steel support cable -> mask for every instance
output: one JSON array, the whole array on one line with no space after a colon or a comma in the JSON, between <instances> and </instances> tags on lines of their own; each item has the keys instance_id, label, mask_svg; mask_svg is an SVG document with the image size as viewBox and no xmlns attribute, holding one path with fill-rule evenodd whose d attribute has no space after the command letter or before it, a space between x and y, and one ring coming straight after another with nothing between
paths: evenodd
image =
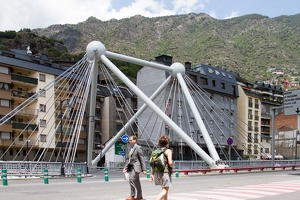
<instances>
[{"instance_id":1,"label":"steel support cable","mask_svg":"<svg viewBox=\"0 0 300 200\"><path fill-rule=\"evenodd\" d=\"M110 74L109 72L108 74L108 70L105 68L106 69L102 71L106 71L103 73L106 78L107 76L107 79L105 79L111 81L108 83L112 83L110 84L114 86L112 87L118 88L112 78ZM132 111L128 113L134 113L132 109L127 101L121 103L124 103L125 107L130 111ZM138 125L136 126L141 126L141 122L137 121L139 122L134 122ZM121 104L120 100L119 99L118 97L117 99L118 103ZM118 93L122 94L123 93L119 90L118 89ZM125 116L128 121L129 119L127 115L126 114ZM122 95L122 100L125 99L124 95L123 97ZM147 140L145 138L145 140L147 144ZM142 136L144 136L145 137L143 133ZM149 135L148 133L145 134ZM133 116L132 114L131 117ZM138 121L138 118L137 119ZM149 147L149 144L148 145Z\"/></svg>"},{"instance_id":2,"label":"steel support cable","mask_svg":"<svg viewBox=\"0 0 300 200\"><path fill-rule=\"evenodd\" d=\"M44 148L42 154L40 155L44 155L43 159L41 156L39 159L40 160L42 159L43 160L46 154L47 149L49 148L49 144L54 140L55 134L56 133L58 128L60 124L59 123L57 127L56 127L54 132L52 132L52 136L47 145L47 148ZM69 70L69 74L64 74L64 76L61 76L54 80L57 80L61 78L67 79L68 78L76 79L77 78L76 75L74 77L74 71L76 70ZM66 93L63 97L62 96L55 98L54 103L53 102L52 106L53 104L54 106L58 99L65 98ZM67 84L65 84L66 85L62 88L62 92L66 88ZM57 119L59 115L58 114L55 118L55 120ZM80 67L82 68L78 68L82 70L82 69L84 65L82 66ZM56 83L59 83L59 81L56 81ZM55 107L55 110L57 110L57 107ZM61 92L58 94L61 95ZM46 135L50 135L49 133ZM52 124L55 125L55 124L56 123ZM57 140L56 144L58 142ZM52 115L54 114L53 112ZM54 148L53 151L55 150ZM52 116L51 117L52 119Z\"/></svg>"},{"instance_id":3,"label":"steel support cable","mask_svg":"<svg viewBox=\"0 0 300 200\"><path fill-rule=\"evenodd\" d=\"M226 153L223 149L221 144L219 140L214 133L214 131L210 130L211 133L212 133L220 148L224 155L226 156ZM220 113L217 113L216 109L213 109L213 112L217 114L213 116L216 116L218 120L223 121L223 120L219 114ZM209 111L208 111L206 107L204 107L204 108L210 117L210 119L213 119L212 114L211 115ZM191 84L188 85L192 86L194 84L192 80L189 80L187 79L185 80ZM223 132L221 128L217 123L216 125L217 129L222 133ZM208 127L210 129L210 123L209 125L207 121L206 123L206 127ZM225 126L229 132L230 128L230 126L229 128L226 124ZM201 107L200 109L198 104L197 106L199 111L201 112ZM227 140L228 138L224 133L223 135ZM238 154L235 148L233 146L234 151ZM194 100L197 96L199 97L202 95L196 95L196 97L194 97ZM198 91L195 87L193 88L195 89L193 90ZM215 104L215 103L213 104L217 106L217 108L221 109ZM202 101L198 98L199 101L202 102L204 101ZM198 93L197 91L196 93ZM208 105L208 102L207 103Z\"/></svg>"},{"instance_id":4,"label":"steel support cable","mask_svg":"<svg viewBox=\"0 0 300 200\"><path fill-rule=\"evenodd\" d=\"M239 126L230 118L228 119L235 124L235 127L240 129L245 133L247 134L247 132ZM245 138L243 134L242 137L244 137L244 139L247 139L249 137L245 136ZM240 143L242 142L239 140L239 138L235 138L239 141L241 142ZM234 114L236 118L237 118L236 114ZM194 84L196 84L192 82L194 81L190 81ZM228 118L226 115L224 116ZM214 104L216 105L215 101ZM245 125L247 124L245 123L244 123ZM217 99L216 101L218 101ZM235 150L236 152L236 149Z\"/></svg>"},{"instance_id":5,"label":"steel support cable","mask_svg":"<svg viewBox=\"0 0 300 200\"><path fill-rule=\"evenodd\" d=\"M92 70L90 70L89 74L86 75L88 76L83 76L87 78L85 80L84 78L80 85L82 87L79 89L80 93L78 96L81 97L81 95L83 95L83 99L81 98L76 98L80 100L79 109L78 113L79 119L77 119L75 129L74 127L73 132L74 133L70 134L75 136L75 143L73 147L70 143L70 145L73 150L72 158L71 158L70 162L74 162L79 139L81 127L84 115L85 106L87 102L89 91L90 86L92 77ZM85 84L83 83L86 83L86 87L84 87ZM67 156L67 160L68 162L68 158ZM85 88L82 88L83 87Z\"/></svg>"},{"instance_id":6,"label":"steel support cable","mask_svg":"<svg viewBox=\"0 0 300 200\"><path fill-rule=\"evenodd\" d=\"M62 89L58 96L55 100L53 104L55 105L55 103L59 100L64 99L68 99L69 97L70 96L66 93L63 93L63 96L61 96L61 92L64 91L68 90L69 85L73 85L73 84L72 80L77 79L78 79L78 72L76 75L74 70L71 70L69 74L67 74L63 77L65 81L66 79L67 81L62 82L58 81L55 83L60 83L59 87L57 87ZM56 128L56 131L53 132L53 136L52 136L50 141L47 143L50 143L54 140L55 136L55 134L60 126L60 121ZM81 70L77 70L77 72L84 71L86 64L83 64L79 69ZM65 112L63 116L60 116L64 119L67 113L68 112ZM59 116L58 114L55 119L56 121L59 117ZM69 84L64 84L62 83L66 82ZM62 87L60 87L60 85L65 85ZM52 154L52 155L55 150L54 148ZM46 155L44 152L42 155ZM56 142L57 145L58 141L58 139ZM57 106L55 109L57 110ZM59 153L60 155L60 151L59 149ZM42 159L41 157L40 159ZM58 157L57 158L58 160Z\"/></svg>"},{"instance_id":7,"label":"steel support cable","mask_svg":"<svg viewBox=\"0 0 300 200\"><path fill-rule=\"evenodd\" d=\"M74 102L75 106L71 107L76 111L71 114L71 120L67 121L65 121L69 124L65 125L67 128L66 130L70 130L68 135L68 131L66 133L64 137L65 141L67 136L67 143L70 146L66 146L64 153L65 158L66 162L69 162L69 156L73 157L70 159L71 163L73 159L74 160L75 155L79 137L80 133L80 129L83 119L84 112L87 99L91 82L92 70L93 69L91 69L93 65L89 64L88 66L89 66L88 70L84 70L82 76L81 74L82 78L78 81L74 82L73 86L74 87L70 90L75 92L73 93L70 102Z\"/></svg>"},{"instance_id":8,"label":"steel support cable","mask_svg":"<svg viewBox=\"0 0 300 200\"><path fill-rule=\"evenodd\" d=\"M52 135L51 138L47 143L47 147L43 149L43 153L40 155L44 157L41 157L37 160L44 160L45 157L48 149L50 145L54 139L57 131L60 126L60 121L59 123L56 127L54 132L49 133L49 131L47 135ZM69 74L65 74L65 76L63 77L65 80L69 79L68 83L69 82L73 79L78 79L78 75L74 74L74 70L70 70L69 72L70 72ZM62 96L61 97L61 92L59 94L60 97L57 97L54 101L53 105L55 105L56 102L62 98L68 98L70 97L65 95L67 95L66 93ZM68 89L67 87L71 84L70 83L68 84L64 84L64 86L61 91L69 90ZM85 66L86 65L82 65L79 71L84 71L83 66ZM63 116L60 117L65 118L65 116L67 112L65 112ZM54 120L57 120L59 116L60 115L57 115ZM58 139L55 145L55 147L58 142ZM52 155L55 150L54 148L52 154ZM55 108L56 111L58 106L56 107ZM60 155L60 151L59 149L59 153ZM59 81L55 82L58 83ZM55 124L56 123L52 124L55 125ZM60 86L59 88L61 88ZM53 113L52 114L53 116ZM52 116L51 117L52 119ZM58 160L58 157L57 158Z\"/></svg>"},{"instance_id":9,"label":"steel support cable","mask_svg":"<svg viewBox=\"0 0 300 200\"><path fill-rule=\"evenodd\" d=\"M210 123L209 125L208 122L204 122L206 123L206 127L210 130L210 132L219 146L222 152L223 150L224 153L224 150L222 148L222 146L219 140L211 129ZM210 115L210 119L215 119L212 116L211 111L210 113L204 105L203 109L205 109L208 115L209 117ZM217 114L213 116L215 116L221 121L223 121L218 114L216 110L217 109L212 109L214 114L215 113ZM189 86L192 87L193 85L193 84L192 80L189 80L189 78L187 78L185 79ZM200 97L203 95L196 95L195 94L193 98L196 103L196 97L200 102L204 102L197 98L197 96ZM215 124L217 128L221 133L223 132L219 126L219 125L215 123ZM199 105L196 105L197 108L199 112L203 112L201 110L201 108L199 108ZM196 93L197 94L198 92L198 91L194 86L194 94ZM203 98L204 101L211 107L212 104L210 104ZM225 134L223 134L226 138L227 138ZM219 108L218 105L217 108ZM226 155L225 153L224 155ZM203 117L203 114L202 115Z\"/></svg>"},{"instance_id":10,"label":"steel support cable","mask_svg":"<svg viewBox=\"0 0 300 200\"><path fill-rule=\"evenodd\" d=\"M31 101L35 100L42 95L48 90L53 87L53 84L54 80L53 80L38 92L37 92L29 98L16 107L11 111L0 119L0 126L1 126L13 117L23 109L21 108L23 108L27 107L30 103L27 102L33 102ZM84 58L77 63L73 66L75 68L79 66L84 59ZM73 70L70 68L68 69L59 76L61 76L67 73L69 72L67 71Z\"/></svg>"},{"instance_id":11,"label":"steel support cable","mask_svg":"<svg viewBox=\"0 0 300 200\"><path fill-rule=\"evenodd\" d=\"M150 134L149 134L148 133L146 130L152 117L154 117L154 112L152 111L148 118L148 120L143 124L138 121L139 126L142 129L141 134L145 133L143 132L145 131L147 135L149 135L149 138L148 140L150 140L153 145L153 146L152 150L156 148L157 148L158 142L158 137L159 137L158 133L163 131L159 128L154 139L151 139L154 137L152 137L154 133L154 128L156 127L155 123L156 124L159 118L156 114L153 125L154 124L151 129ZM157 106L158 105L164 106L165 102L165 99L163 93L164 95L167 89L168 85L169 84L165 84L165 86L162 91L157 97L152 100L153 102L155 101ZM147 144L151 150L150 145L149 145L147 141ZM163 108L161 107L159 108L163 110ZM167 79L164 81L168 81ZM168 79L170 79L169 77ZM170 83L170 80L169 81Z\"/></svg>"}]
</instances>

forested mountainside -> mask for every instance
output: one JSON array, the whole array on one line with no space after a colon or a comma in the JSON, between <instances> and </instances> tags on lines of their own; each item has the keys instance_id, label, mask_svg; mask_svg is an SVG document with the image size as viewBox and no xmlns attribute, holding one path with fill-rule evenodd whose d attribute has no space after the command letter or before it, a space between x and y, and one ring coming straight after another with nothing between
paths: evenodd
<instances>
[{"instance_id":1,"label":"forested mountainside","mask_svg":"<svg viewBox=\"0 0 300 200\"><path fill-rule=\"evenodd\" d=\"M149 18L138 15L133 17L119 20L114 19L107 21L102 21L92 17L83 22L76 24L52 25L46 28L35 29L31 31L39 36L53 39L60 42L65 45L69 53L76 54L85 52L86 47L91 41L96 40L100 41L106 46L107 50L147 60L154 59L156 56L164 54L172 56L174 62L179 62L183 63L189 60L192 64L201 63L208 64L236 72L239 72L241 76L253 81L271 78L272 74L265 71L270 68L275 68L278 70L285 71L293 69L300 70L300 14L289 16L281 16L273 18L255 14L223 20L218 20L202 13L198 14L192 13L191 14Z\"/></svg>"}]
</instances>

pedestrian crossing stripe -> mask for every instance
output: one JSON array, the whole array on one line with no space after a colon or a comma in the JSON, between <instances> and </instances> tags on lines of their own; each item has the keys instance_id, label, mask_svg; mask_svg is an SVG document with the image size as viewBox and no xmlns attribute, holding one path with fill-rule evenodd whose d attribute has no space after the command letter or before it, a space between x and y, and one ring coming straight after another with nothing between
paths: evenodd
<instances>
[{"instance_id":1,"label":"pedestrian crossing stripe","mask_svg":"<svg viewBox=\"0 0 300 200\"><path fill-rule=\"evenodd\" d=\"M243 200L260 198L270 196L300 191L300 180L293 180L295 181L272 182L267 184L247 185L243 186L226 188L222 189L216 189L204 191L196 191L184 193L173 193L170 191L168 200L209 200ZM150 196L145 199L149 200L155 200L157 196Z\"/></svg>"}]
</instances>

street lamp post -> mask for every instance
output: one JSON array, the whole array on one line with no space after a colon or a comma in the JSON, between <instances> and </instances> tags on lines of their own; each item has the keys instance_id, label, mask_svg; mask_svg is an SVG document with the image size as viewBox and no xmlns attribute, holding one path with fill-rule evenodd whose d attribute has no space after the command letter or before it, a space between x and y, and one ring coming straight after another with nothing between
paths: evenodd
<instances>
[{"instance_id":1,"label":"street lamp post","mask_svg":"<svg viewBox=\"0 0 300 200\"><path fill-rule=\"evenodd\" d=\"M27 133L26 146L26 153L28 163L29 161L29 157L28 144L30 142L29 138L29 134L28 131L30 130L31 131L32 130L30 126L28 124L27 129Z\"/></svg>"},{"instance_id":2,"label":"street lamp post","mask_svg":"<svg viewBox=\"0 0 300 200\"><path fill-rule=\"evenodd\" d=\"M87 170L87 174L89 173L88 160L88 144L87 140L88 142L88 137L89 133L88 130L89 130L88 128L89 120L87 120L91 117L92 119L89 121L93 123L95 122L95 117L93 116L86 116L86 158Z\"/></svg>"},{"instance_id":3,"label":"street lamp post","mask_svg":"<svg viewBox=\"0 0 300 200\"><path fill-rule=\"evenodd\" d=\"M62 130L63 132L62 117L62 106L63 102L69 100L67 99L61 100L60 98L60 138L61 148L60 152L61 156L61 174L59 174L63 177L65 176L64 161L63 149L63 137Z\"/></svg>"}]
</instances>

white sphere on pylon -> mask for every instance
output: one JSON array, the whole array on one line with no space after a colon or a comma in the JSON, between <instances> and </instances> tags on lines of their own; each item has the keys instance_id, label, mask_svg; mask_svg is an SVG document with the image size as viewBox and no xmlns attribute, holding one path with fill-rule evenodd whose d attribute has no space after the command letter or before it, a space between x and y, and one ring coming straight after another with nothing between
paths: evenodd
<instances>
[{"instance_id":1,"label":"white sphere on pylon","mask_svg":"<svg viewBox=\"0 0 300 200\"><path fill-rule=\"evenodd\" d=\"M183 64L176 62L174 63L170 66L173 70L171 73L173 77L177 77L177 74L180 73L181 73L183 77L185 74L185 68Z\"/></svg>"},{"instance_id":2,"label":"white sphere on pylon","mask_svg":"<svg viewBox=\"0 0 300 200\"><path fill-rule=\"evenodd\" d=\"M88 56L89 59L92 60L95 58L96 55L96 60L100 60L101 55L104 55L106 53L106 49L105 47L101 42L97 41L93 41L89 43L86 48L86 52Z\"/></svg>"}]
</instances>

